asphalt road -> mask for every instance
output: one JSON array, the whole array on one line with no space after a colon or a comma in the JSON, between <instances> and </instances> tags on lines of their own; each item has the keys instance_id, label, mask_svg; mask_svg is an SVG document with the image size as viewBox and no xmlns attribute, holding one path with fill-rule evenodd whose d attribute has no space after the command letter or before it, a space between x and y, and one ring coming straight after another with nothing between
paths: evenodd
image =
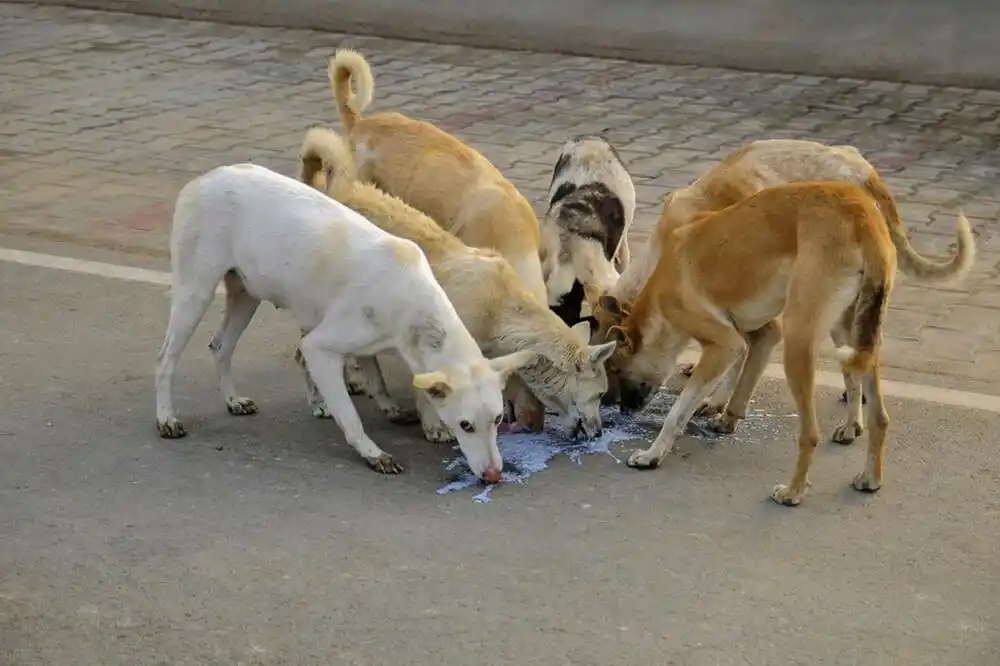
<instances>
[{"instance_id":1,"label":"asphalt road","mask_svg":"<svg viewBox=\"0 0 1000 666\"><path fill-rule=\"evenodd\" d=\"M221 314L216 306L199 329L180 366L175 402L191 433L185 440L161 441L154 428L153 364L167 318L166 287L0 262L0 663L7 665L281 664L394 665L540 664L819 665L996 666L1000 652L1000 576L995 556L1000 530L997 413L889 399L893 420L885 488L876 495L859 495L849 484L863 462L863 441L851 448L825 444L814 467L811 492L799 508L778 507L767 495L792 469L794 421L784 385L766 381L751 418L734 437L714 442L685 438L682 453L656 472L633 471L606 456L588 456L578 465L561 459L520 485L499 487L489 505L472 502L473 490L439 495L448 449L421 441L415 428L387 427L368 404L360 403L369 432L408 465L407 474L391 479L370 472L342 439L334 424L310 416L293 359L295 324L269 307L262 308L236 353L236 382L262 409L258 416L233 418L223 408L206 344ZM836 392L823 389L820 396L825 430L836 424Z\"/></svg>"}]
</instances>

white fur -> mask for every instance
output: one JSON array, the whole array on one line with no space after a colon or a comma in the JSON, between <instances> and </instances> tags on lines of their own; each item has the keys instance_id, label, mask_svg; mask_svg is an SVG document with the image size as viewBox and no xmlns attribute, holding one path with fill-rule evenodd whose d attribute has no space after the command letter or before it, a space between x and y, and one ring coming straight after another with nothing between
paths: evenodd
<instances>
[{"instance_id":1,"label":"white fur","mask_svg":"<svg viewBox=\"0 0 1000 666\"><path fill-rule=\"evenodd\" d=\"M244 164L215 168L182 188L176 203L171 240L173 286L169 325L156 368L157 420L162 437L181 437L185 432L175 415L171 395L176 363L211 302L218 282L224 279L228 290L225 317L211 345L226 403L232 413L254 413L255 405L235 392L230 372L233 349L262 300L291 311L304 334L300 346L318 388L349 442L376 470L400 472L398 465L367 436L343 382L344 364L347 354L370 355L389 349L397 350L415 374L414 385L448 425L454 427L461 447L475 474L497 476L503 463L496 444L496 423L503 410L501 388L515 365L509 358L487 361L434 277L424 255L414 243L388 235L360 215L302 183L259 166ZM474 430L473 434L458 426L464 420Z\"/></svg>"}]
</instances>

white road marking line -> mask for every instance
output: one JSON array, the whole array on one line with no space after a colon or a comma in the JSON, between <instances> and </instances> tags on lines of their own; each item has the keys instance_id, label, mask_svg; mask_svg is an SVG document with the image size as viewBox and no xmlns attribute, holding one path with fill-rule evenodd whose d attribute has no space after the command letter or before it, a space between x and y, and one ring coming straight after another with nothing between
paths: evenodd
<instances>
[{"instance_id":1,"label":"white road marking line","mask_svg":"<svg viewBox=\"0 0 1000 666\"><path fill-rule=\"evenodd\" d=\"M171 282L171 273L133 267L0 247L0 261L136 282L169 286ZM1000 414L1000 396L977 393L895 381L882 380L884 395L905 399L986 411ZM843 389L843 379L839 373L819 370L816 375L816 385L828 388ZM784 370L780 364L769 364L763 373L766 378L784 380ZM681 362L696 362L699 356L697 352L687 352L681 355ZM216 293L222 293L221 284Z\"/></svg>"}]
</instances>

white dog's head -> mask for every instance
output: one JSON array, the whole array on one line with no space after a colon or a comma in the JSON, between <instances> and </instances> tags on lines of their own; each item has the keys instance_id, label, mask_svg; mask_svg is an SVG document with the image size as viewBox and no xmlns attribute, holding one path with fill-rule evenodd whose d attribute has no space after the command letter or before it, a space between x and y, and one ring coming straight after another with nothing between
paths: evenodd
<instances>
[{"instance_id":1,"label":"white dog's head","mask_svg":"<svg viewBox=\"0 0 1000 666\"><path fill-rule=\"evenodd\" d=\"M536 355L528 350L463 366L451 366L413 376L413 386L426 394L441 420L454 434L474 475L490 483L499 482L503 464L497 445L497 427L501 423L504 412L502 390L512 372L536 360Z\"/></svg>"}]
</instances>

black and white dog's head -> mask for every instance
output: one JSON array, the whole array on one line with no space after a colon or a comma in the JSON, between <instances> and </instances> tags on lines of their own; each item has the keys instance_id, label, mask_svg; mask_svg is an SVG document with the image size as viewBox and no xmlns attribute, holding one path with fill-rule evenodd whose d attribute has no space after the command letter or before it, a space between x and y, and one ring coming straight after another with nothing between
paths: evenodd
<instances>
[{"instance_id":1,"label":"black and white dog's head","mask_svg":"<svg viewBox=\"0 0 1000 666\"><path fill-rule=\"evenodd\" d=\"M559 251L546 254L543 268L549 293L550 306L567 324L572 325L583 318L583 283L590 282L605 289L610 288L619 275L614 265L634 215L635 193L631 178L614 147L601 136L588 135L572 139L565 144L554 169L549 191L548 212L543 221L543 234L558 238Z\"/></svg>"}]
</instances>

